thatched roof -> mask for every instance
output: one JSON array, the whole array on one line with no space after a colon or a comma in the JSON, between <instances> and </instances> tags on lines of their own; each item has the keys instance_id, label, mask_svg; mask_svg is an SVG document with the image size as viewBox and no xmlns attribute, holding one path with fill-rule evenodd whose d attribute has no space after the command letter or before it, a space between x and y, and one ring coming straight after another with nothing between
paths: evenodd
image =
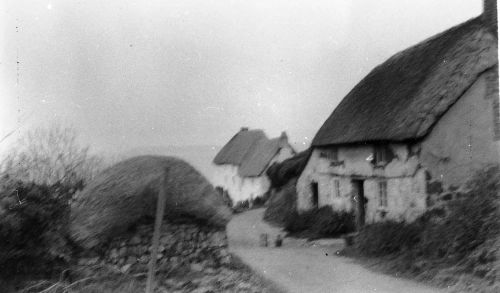
<instances>
[{"instance_id":1,"label":"thatched roof","mask_svg":"<svg viewBox=\"0 0 500 293\"><path fill-rule=\"evenodd\" d=\"M473 83L481 73L497 64L497 38L484 26L482 18L478 17L450 29L403 51L393 56L370 72L361 82L356 85L341 102L319 130L311 144L314 146L382 141L402 141L419 139L425 136L440 118L461 96Z\"/></svg>"},{"instance_id":2,"label":"thatched roof","mask_svg":"<svg viewBox=\"0 0 500 293\"><path fill-rule=\"evenodd\" d=\"M237 165L241 165L245 156L249 153L262 138L267 138L262 130L249 130L246 128L242 128L237 134L233 136L229 142L221 149L214 159L213 162L218 165L227 164Z\"/></svg>"},{"instance_id":3,"label":"thatched roof","mask_svg":"<svg viewBox=\"0 0 500 293\"><path fill-rule=\"evenodd\" d=\"M71 212L70 235L77 242L86 247L92 247L124 231L145 216L154 216L160 184L166 182L167 197L166 202L165 216L173 218L180 216L189 216L215 226L225 226L229 220L232 213L224 203L221 197L201 174L187 163L177 158L158 156L139 156L121 162L105 170L80 193L76 202L72 204Z\"/></svg>"},{"instance_id":4,"label":"thatched roof","mask_svg":"<svg viewBox=\"0 0 500 293\"><path fill-rule=\"evenodd\" d=\"M271 161L282 148L288 145L288 140L286 135L284 132L280 137L269 140L262 130L249 130L243 127L221 150L216 156L213 162L218 165L229 164L238 166L238 174L242 177L256 177L261 175L269 165Z\"/></svg>"},{"instance_id":5,"label":"thatched roof","mask_svg":"<svg viewBox=\"0 0 500 293\"><path fill-rule=\"evenodd\" d=\"M299 153L292 157L287 159L282 162L273 164L267 169L266 173L270 180L272 188L279 188L281 187L291 180L299 177L305 167L307 163L311 153L311 149L307 149Z\"/></svg>"}]
</instances>

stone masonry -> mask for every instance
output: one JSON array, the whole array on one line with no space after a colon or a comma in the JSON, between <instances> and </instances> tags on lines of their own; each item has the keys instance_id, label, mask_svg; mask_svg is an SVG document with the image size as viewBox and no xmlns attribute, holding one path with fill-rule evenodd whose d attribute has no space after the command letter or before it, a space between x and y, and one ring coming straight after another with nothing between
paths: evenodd
<instances>
[{"instance_id":1,"label":"stone masonry","mask_svg":"<svg viewBox=\"0 0 500 293\"><path fill-rule=\"evenodd\" d=\"M192 271L201 271L226 265L231 262L231 257L228 251L228 244L225 229L205 225L186 220L172 222L165 220L162 224L157 267L160 272L168 272L183 267L188 268ZM139 224L122 236L112 239L108 244L95 251L93 257L80 258L79 265L91 265L99 263L110 265L125 273L139 273L147 271L152 248L153 222Z\"/></svg>"}]
</instances>

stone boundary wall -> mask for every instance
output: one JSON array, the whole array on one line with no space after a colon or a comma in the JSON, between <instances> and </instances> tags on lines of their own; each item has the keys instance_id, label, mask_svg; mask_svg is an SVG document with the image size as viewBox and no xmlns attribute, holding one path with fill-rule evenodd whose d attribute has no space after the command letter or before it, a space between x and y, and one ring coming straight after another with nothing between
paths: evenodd
<instances>
[{"instance_id":1,"label":"stone boundary wall","mask_svg":"<svg viewBox=\"0 0 500 293\"><path fill-rule=\"evenodd\" d=\"M437 208L442 207L446 208L447 204L452 201L463 197L465 193L463 189L455 186L444 186L440 180L427 180L427 196L426 201L427 209Z\"/></svg>"},{"instance_id":2,"label":"stone boundary wall","mask_svg":"<svg viewBox=\"0 0 500 293\"><path fill-rule=\"evenodd\" d=\"M200 271L215 269L230 263L231 257L228 251L228 243L225 229L206 225L187 220L172 222L165 220L162 224L157 266L158 271L169 272L183 267L195 271ZM99 263L110 265L125 273L138 273L147 272L152 246L153 229L154 223L139 223L135 228L120 236L113 239L106 245L93 252L94 257L83 257L78 260L78 265L94 265Z\"/></svg>"}]
</instances>

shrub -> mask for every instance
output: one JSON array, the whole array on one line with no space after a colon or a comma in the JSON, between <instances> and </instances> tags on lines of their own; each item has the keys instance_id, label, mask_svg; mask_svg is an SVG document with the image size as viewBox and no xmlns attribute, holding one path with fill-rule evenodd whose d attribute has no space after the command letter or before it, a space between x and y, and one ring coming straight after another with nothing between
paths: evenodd
<instances>
[{"instance_id":1,"label":"shrub","mask_svg":"<svg viewBox=\"0 0 500 293\"><path fill-rule=\"evenodd\" d=\"M395 267L408 269L412 272L422 273L422 268L437 270L451 268L456 272L463 273L473 273L476 277L488 279L488 283L494 284L498 279L494 263L499 261L497 254L498 237L500 236L500 213L499 206L500 170L498 166L493 166L477 173L467 185L468 190L464 195L449 203L446 209L429 210L412 223L389 221L367 225L359 232L355 240L355 248L362 254L370 256L399 255L395 260Z\"/></svg>"},{"instance_id":2,"label":"shrub","mask_svg":"<svg viewBox=\"0 0 500 293\"><path fill-rule=\"evenodd\" d=\"M270 194L271 193L267 192L261 196L256 197L251 201L252 205L252 208L257 208L261 207L265 205L270 196Z\"/></svg>"},{"instance_id":3,"label":"shrub","mask_svg":"<svg viewBox=\"0 0 500 293\"><path fill-rule=\"evenodd\" d=\"M32 183L15 182L4 176L0 193L0 240L0 263L3 272L19 273L23 272L40 271L50 272L56 263L61 263L68 260L70 253L65 237L69 214L69 200L77 188L70 186L64 186L60 184L49 185L39 185Z\"/></svg>"},{"instance_id":4,"label":"shrub","mask_svg":"<svg viewBox=\"0 0 500 293\"><path fill-rule=\"evenodd\" d=\"M28 182L51 185L58 182L67 185L71 185L90 180L103 167L103 163L100 157L91 154L88 146L81 146L78 141L78 134L75 129L68 127L63 127L57 123L48 128L37 128L29 131L20 138L14 148L11 149L9 154L0 162L0 173L7 174L12 178Z\"/></svg>"},{"instance_id":5,"label":"shrub","mask_svg":"<svg viewBox=\"0 0 500 293\"><path fill-rule=\"evenodd\" d=\"M248 199L247 200L239 201L234 205L233 210L236 212L241 212L249 209L249 205L250 203Z\"/></svg>"},{"instance_id":6,"label":"shrub","mask_svg":"<svg viewBox=\"0 0 500 293\"><path fill-rule=\"evenodd\" d=\"M269 194L267 191L264 195L260 196L258 196L252 199L248 199L236 202L236 203L233 207L233 211L237 213L242 212L246 210L259 208L265 205L267 201L269 198Z\"/></svg>"},{"instance_id":7,"label":"shrub","mask_svg":"<svg viewBox=\"0 0 500 293\"><path fill-rule=\"evenodd\" d=\"M417 243L421 232L418 225L408 225L404 222L386 221L365 226L360 230L358 235L356 238L356 248L362 253L366 255L375 256L385 255L405 251L412 248L412 247L416 241Z\"/></svg>"},{"instance_id":8,"label":"shrub","mask_svg":"<svg viewBox=\"0 0 500 293\"><path fill-rule=\"evenodd\" d=\"M383 255L410 250L416 255L430 259L441 259L451 262L456 263L488 239L498 235L500 229L498 205L499 196L498 191L500 180L498 167L493 167L479 173L468 184L470 190L463 196L449 203L446 214L443 210L431 210L425 213L412 223L388 221L365 226L357 237L357 247L363 253L369 255Z\"/></svg>"},{"instance_id":9,"label":"shrub","mask_svg":"<svg viewBox=\"0 0 500 293\"><path fill-rule=\"evenodd\" d=\"M229 193L220 186L216 186L218 187L215 187L215 191L220 195L223 201L228 207L232 207L233 206L233 202L229 195Z\"/></svg>"},{"instance_id":10,"label":"shrub","mask_svg":"<svg viewBox=\"0 0 500 293\"><path fill-rule=\"evenodd\" d=\"M325 237L337 237L343 234L349 233L355 230L355 217L353 213L344 211L334 211L329 205L318 209L309 210L302 213L295 211L291 212L285 221L285 228L290 234L294 234L298 236L306 237L311 239Z\"/></svg>"}]
</instances>

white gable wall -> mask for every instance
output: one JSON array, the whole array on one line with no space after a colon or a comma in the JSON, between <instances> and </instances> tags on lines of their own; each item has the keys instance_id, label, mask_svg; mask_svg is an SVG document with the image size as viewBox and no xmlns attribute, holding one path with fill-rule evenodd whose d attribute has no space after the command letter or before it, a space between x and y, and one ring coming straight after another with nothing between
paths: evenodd
<instances>
[{"instance_id":1,"label":"white gable wall","mask_svg":"<svg viewBox=\"0 0 500 293\"><path fill-rule=\"evenodd\" d=\"M291 146L287 144L287 145L281 148L278 153L270 162L268 166L268 167L271 165L275 162L281 162L293 156L295 153Z\"/></svg>"},{"instance_id":2,"label":"white gable wall","mask_svg":"<svg viewBox=\"0 0 500 293\"><path fill-rule=\"evenodd\" d=\"M444 185L452 185L459 187L477 170L488 164L499 162L499 153L498 145L495 141L495 130L494 99L498 99L498 89L492 94L487 95L486 74L483 74L445 114L433 128L431 132L422 143L421 159L422 163L429 171L434 179L442 181Z\"/></svg>"},{"instance_id":3,"label":"white gable wall","mask_svg":"<svg viewBox=\"0 0 500 293\"><path fill-rule=\"evenodd\" d=\"M248 199L252 199L265 193L269 189L270 183L269 179L264 175L257 177L240 177L238 174L238 166L226 164L227 165L215 165L216 172L214 182L214 186L219 186L226 190L233 201L233 205L239 201L243 201Z\"/></svg>"}]
</instances>

